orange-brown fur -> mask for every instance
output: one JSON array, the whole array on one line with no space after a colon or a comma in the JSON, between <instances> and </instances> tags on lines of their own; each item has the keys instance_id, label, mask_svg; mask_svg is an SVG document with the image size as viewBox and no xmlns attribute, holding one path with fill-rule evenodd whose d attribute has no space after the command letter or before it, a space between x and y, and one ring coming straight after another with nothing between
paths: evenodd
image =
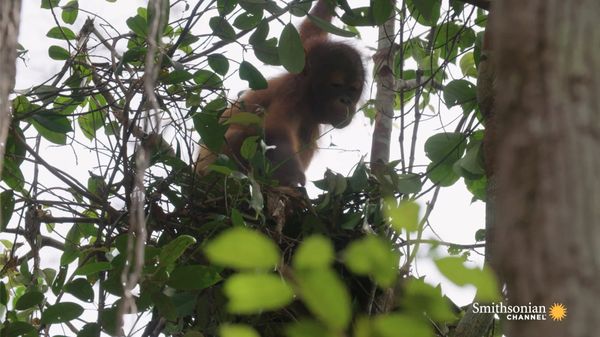
<instances>
[{"instance_id":1,"label":"orange-brown fur","mask_svg":"<svg viewBox=\"0 0 600 337\"><path fill-rule=\"evenodd\" d=\"M306 63L304 71L298 74L287 73L269 80L267 89L249 91L242 96L239 101L223 113L223 120L240 112L265 113L263 129L267 145L275 145L274 149L267 150L267 157L275 168L273 176L283 185L289 186L304 185L305 181L304 173L315 154L321 124L328 124L339 128L347 126L356 111L356 104L362 91L364 79L364 70L360 54L352 47L346 44L329 40L326 33L316 26L307 18L300 26L299 31L306 53ZM231 124L225 134L226 144L222 151L243 165L247 164L239 156L240 147L247 137L257 135L260 131L254 126ZM326 0L319 0L310 13L330 22L334 11ZM215 155L202 146L196 165L196 171L202 173L215 159Z\"/></svg>"}]
</instances>

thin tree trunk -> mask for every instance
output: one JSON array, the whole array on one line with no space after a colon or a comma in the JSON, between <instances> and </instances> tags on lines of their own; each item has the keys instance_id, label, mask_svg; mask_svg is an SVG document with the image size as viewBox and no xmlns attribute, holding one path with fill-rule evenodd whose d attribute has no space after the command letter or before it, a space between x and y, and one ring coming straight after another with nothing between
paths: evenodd
<instances>
[{"instance_id":1,"label":"thin tree trunk","mask_svg":"<svg viewBox=\"0 0 600 337\"><path fill-rule=\"evenodd\" d=\"M393 56L393 44L395 37L395 17L393 16L379 27L378 46L378 51L374 56L377 86L375 102L377 112L372 141L371 154L371 161L373 170L378 170L380 166L389 162L392 124L395 90L394 92L395 81L391 67Z\"/></svg>"},{"instance_id":2,"label":"thin tree trunk","mask_svg":"<svg viewBox=\"0 0 600 337\"><path fill-rule=\"evenodd\" d=\"M502 0L495 7L494 37L497 60L496 108L497 128L497 202L495 244L500 275L506 283L511 304L551 305L560 302L568 308L568 316L563 322L541 321L508 321L507 335L511 337L552 336L586 337L597 335L597 324L600 320L600 203L600 33L597 22L600 15L600 3L596 0L569 1L559 0Z\"/></svg>"},{"instance_id":3,"label":"thin tree trunk","mask_svg":"<svg viewBox=\"0 0 600 337\"><path fill-rule=\"evenodd\" d=\"M17 42L19 25L21 2L20 0L9 0L11 1L2 0L0 3L0 176L2 175L3 161L6 147L6 143L10 122L10 108L9 95L13 90L16 72L15 65L17 53Z\"/></svg>"}]
</instances>

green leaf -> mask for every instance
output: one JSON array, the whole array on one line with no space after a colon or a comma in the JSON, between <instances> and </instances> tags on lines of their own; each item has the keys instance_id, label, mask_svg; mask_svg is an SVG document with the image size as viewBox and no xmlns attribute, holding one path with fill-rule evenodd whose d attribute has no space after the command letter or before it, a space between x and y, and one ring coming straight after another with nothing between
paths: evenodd
<instances>
[{"instance_id":1,"label":"green leaf","mask_svg":"<svg viewBox=\"0 0 600 337\"><path fill-rule=\"evenodd\" d=\"M226 15L231 13L235 8L237 4L237 0L217 0L217 7L218 11L221 16L226 16Z\"/></svg>"},{"instance_id":2,"label":"green leaf","mask_svg":"<svg viewBox=\"0 0 600 337\"><path fill-rule=\"evenodd\" d=\"M239 71L239 75L242 80L248 81L249 87L254 90L266 89L268 85L266 80L263 76L253 65L246 61L242 61L240 65Z\"/></svg>"},{"instance_id":3,"label":"green leaf","mask_svg":"<svg viewBox=\"0 0 600 337\"><path fill-rule=\"evenodd\" d=\"M477 289L476 299L480 301L487 301L491 302L499 299L498 283L493 273L489 268L485 267L483 269L475 268L467 268L464 264L463 258L459 257L446 257L435 260L435 262L438 269L444 276L457 285L462 286L469 284L474 285Z\"/></svg>"},{"instance_id":4,"label":"green leaf","mask_svg":"<svg viewBox=\"0 0 600 337\"><path fill-rule=\"evenodd\" d=\"M226 324L219 327L219 336L222 337L260 337L260 335L251 327L247 325L239 324ZM185 337L188 335L184 336Z\"/></svg>"},{"instance_id":5,"label":"green leaf","mask_svg":"<svg viewBox=\"0 0 600 337\"><path fill-rule=\"evenodd\" d=\"M180 290L200 290L214 285L222 279L217 269L214 267L199 265L186 265L176 267L171 274L167 283L168 286Z\"/></svg>"},{"instance_id":6,"label":"green leaf","mask_svg":"<svg viewBox=\"0 0 600 337\"><path fill-rule=\"evenodd\" d=\"M73 24L76 20L78 15L79 7L78 0L72 0L62 7L63 10L61 16L63 21L68 24Z\"/></svg>"},{"instance_id":7,"label":"green leaf","mask_svg":"<svg viewBox=\"0 0 600 337\"><path fill-rule=\"evenodd\" d=\"M304 303L312 313L329 327L338 330L344 329L349 323L351 318L351 307L350 296L344 284L334 272L329 269L307 269L295 273L300 295Z\"/></svg>"},{"instance_id":8,"label":"green leaf","mask_svg":"<svg viewBox=\"0 0 600 337\"><path fill-rule=\"evenodd\" d=\"M0 193L0 232L3 232L6 228L13 214L15 203L14 195L14 191L11 189Z\"/></svg>"},{"instance_id":9,"label":"green leaf","mask_svg":"<svg viewBox=\"0 0 600 337\"><path fill-rule=\"evenodd\" d=\"M190 80L194 77L192 74L185 70L175 70L169 73L168 74L168 75L163 78L161 78L161 81L166 84L175 84L183 82Z\"/></svg>"},{"instance_id":10,"label":"green leaf","mask_svg":"<svg viewBox=\"0 0 600 337\"><path fill-rule=\"evenodd\" d=\"M406 5L409 10L411 14L418 22L424 25L430 26L434 26L437 22L439 20L441 7L441 0L407 0Z\"/></svg>"},{"instance_id":11,"label":"green leaf","mask_svg":"<svg viewBox=\"0 0 600 337\"><path fill-rule=\"evenodd\" d=\"M385 315L380 315L374 318L372 322L373 335L380 337L430 337L434 335L430 324L426 320L418 319L414 315L392 313Z\"/></svg>"},{"instance_id":12,"label":"green leaf","mask_svg":"<svg viewBox=\"0 0 600 337\"><path fill-rule=\"evenodd\" d=\"M362 239L350 243L344 252L344 262L352 272L362 275L370 275L381 287L393 287L398 273L399 255L393 248L390 243L376 236L370 235Z\"/></svg>"},{"instance_id":13,"label":"green leaf","mask_svg":"<svg viewBox=\"0 0 600 337\"><path fill-rule=\"evenodd\" d=\"M256 57L261 61L266 64L273 65L280 65L279 54L277 46L277 38L272 38L253 45L253 49Z\"/></svg>"},{"instance_id":14,"label":"green leaf","mask_svg":"<svg viewBox=\"0 0 600 337\"><path fill-rule=\"evenodd\" d=\"M93 140L95 138L97 130L98 130L105 125L106 115L105 109L100 106L92 99L89 104L89 112L85 114L80 115L77 119L79 125L84 134L89 140Z\"/></svg>"},{"instance_id":15,"label":"green leaf","mask_svg":"<svg viewBox=\"0 0 600 337\"><path fill-rule=\"evenodd\" d=\"M49 130L58 133L65 133L73 131L70 120L65 116L58 114L52 112L47 110L42 110L44 111L39 112L32 116L32 119L39 123L40 125Z\"/></svg>"},{"instance_id":16,"label":"green leaf","mask_svg":"<svg viewBox=\"0 0 600 337\"><path fill-rule=\"evenodd\" d=\"M22 295L17 301L15 305L15 309L20 310L24 310L40 304L42 303L44 299L44 295L40 292L36 291L31 291Z\"/></svg>"},{"instance_id":17,"label":"green leaf","mask_svg":"<svg viewBox=\"0 0 600 337\"><path fill-rule=\"evenodd\" d=\"M331 241L325 237L320 235L314 235L307 238L303 241L293 257L293 265L295 269L327 268L333 263L335 256L335 252Z\"/></svg>"},{"instance_id":18,"label":"green leaf","mask_svg":"<svg viewBox=\"0 0 600 337\"><path fill-rule=\"evenodd\" d=\"M172 264L192 245L196 243L196 239L189 235L181 235L176 238L164 246L161 250L159 257L159 264L164 267L166 267Z\"/></svg>"},{"instance_id":19,"label":"green leaf","mask_svg":"<svg viewBox=\"0 0 600 337\"><path fill-rule=\"evenodd\" d=\"M219 153L224 142L224 137L227 127L223 125L219 122L219 111L226 106L226 102L222 99L217 99L206 105L204 111L200 113L197 113L192 116L195 129L200 135L202 143L215 153Z\"/></svg>"},{"instance_id":20,"label":"green leaf","mask_svg":"<svg viewBox=\"0 0 600 337\"><path fill-rule=\"evenodd\" d=\"M270 269L274 267L279 263L280 257L280 253L278 248L273 241L259 232L245 228L236 227L228 230L222 233L208 243L204 250L207 256L213 263L224 266L239 269Z\"/></svg>"},{"instance_id":21,"label":"green leaf","mask_svg":"<svg viewBox=\"0 0 600 337\"><path fill-rule=\"evenodd\" d=\"M4 328L1 331L3 336L21 336L26 335L28 336L35 331L35 327L28 323L20 321L15 321L11 322L5 322Z\"/></svg>"},{"instance_id":22,"label":"green leaf","mask_svg":"<svg viewBox=\"0 0 600 337\"><path fill-rule=\"evenodd\" d=\"M289 22L284 28L280 36L278 48L279 59L286 70L292 73L299 73L304 69L305 63L305 54L303 45L298 32L294 26Z\"/></svg>"},{"instance_id":23,"label":"green leaf","mask_svg":"<svg viewBox=\"0 0 600 337\"><path fill-rule=\"evenodd\" d=\"M476 99L476 89L474 84L466 80L454 80L448 83L444 88L444 99L445 103L448 108L458 105L474 102Z\"/></svg>"},{"instance_id":24,"label":"green leaf","mask_svg":"<svg viewBox=\"0 0 600 337\"><path fill-rule=\"evenodd\" d=\"M50 46L48 51L49 57L55 60L67 60L70 56L69 52L65 49L59 46L53 45L51 46Z\"/></svg>"},{"instance_id":25,"label":"green leaf","mask_svg":"<svg viewBox=\"0 0 600 337\"><path fill-rule=\"evenodd\" d=\"M53 143L61 145L65 145L67 137L66 133L60 132L56 132L49 129L40 124L35 118L31 120L31 123L38 132L42 136L49 141ZM65 118L67 117L62 117Z\"/></svg>"},{"instance_id":26,"label":"green leaf","mask_svg":"<svg viewBox=\"0 0 600 337\"><path fill-rule=\"evenodd\" d=\"M399 174L397 178L398 178L397 185L397 191L404 194L417 193L421 190L423 185L421 181L420 175L408 173L410 174Z\"/></svg>"},{"instance_id":27,"label":"green leaf","mask_svg":"<svg viewBox=\"0 0 600 337\"><path fill-rule=\"evenodd\" d=\"M209 21L209 25L215 35L221 39L225 41L234 41L236 37L235 31L234 31L233 27L229 24L225 18L218 16L214 16Z\"/></svg>"},{"instance_id":28,"label":"green leaf","mask_svg":"<svg viewBox=\"0 0 600 337\"><path fill-rule=\"evenodd\" d=\"M296 321L285 326L285 335L289 337L311 337L315 336L324 337L335 337L340 335L336 333L327 328L326 326L319 322L314 320L305 320ZM359 336L356 333L355 336Z\"/></svg>"},{"instance_id":29,"label":"green leaf","mask_svg":"<svg viewBox=\"0 0 600 337\"><path fill-rule=\"evenodd\" d=\"M249 112L238 112L228 118L224 123L225 125L236 124L246 126L252 125L261 126L263 125L263 118L255 113Z\"/></svg>"},{"instance_id":30,"label":"green leaf","mask_svg":"<svg viewBox=\"0 0 600 337\"><path fill-rule=\"evenodd\" d=\"M202 86L213 89L214 88L218 88L222 87L222 81L220 77L216 74L208 70L200 69L194 73L193 78L195 83Z\"/></svg>"},{"instance_id":31,"label":"green leaf","mask_svg":"<svg viewBox=\"0 0 600 337\"><path fill-rule=\"evenodd\" d=\"M64 291L71 294L77 298L85 302L89 302L89 303L93 302L94 296L94 291L91 285L86 279L82 278L77 278L72 281L68 283L64 286Z\"/></svg>"},{"instance_id":32,"label":"green leaf","mask_svg":"<svg viewBox=\"0 0 600 337\"><path fill-rule=\"evenodd\" d=\"M389 0L373 0L372 11L375 25L381 25L389 19L392 14L394 9L393 2Z\"/></svg>"},{"instance_id":33,"label":"green leaf","mask_svg":"<svg viewBox=\"0 0 600 337\"><path fill-rule=\"evenodd\" d=\"M240 148L240 154L244 159L249 160L255 156L258 146L258 140L261 138L258 136L251 136L244 139L244 140L241 147Z\"/></svg>"},{"instance_id":34,"label":"green leaf","mask_svg":"<svg viewBox=\"0 0 600 337\"><path fill-rule=\"evenodd\" d=\"M434 321L442 322L454 321L456 317L450 306L450 301L442 295L441 286L434 287L426 282L422 279L411 278L406 280L403 285L403 294L400 301L400 306L408 312L417 313L427 313L427 316Z\"/></svg>"},{"instance_id":35,"label":"green leaf","mask_svg":"<svg viewBox=\"0 0 600 337\"><path fill-rule=\"evenodd\" d=\"M207 58L209 66L217 73L223 76L226 75L229 69L229 62L227 58L223 55L221 54L212 54L207 57Z\"/></svg>"},{"instance_id":36,"label":"green leaf","mask_svg":"<svg viewBox=\"0 0 600 337\"><path fill-rule=\"evenodd\" d=\"M90 262L92 263L87 263L83 265L78 268L77 269L74 274L79 275L88 276L96 274L102 271L104 271L112 269L112 266L110 262Z\"/></svg>"},{"instance_id":37,"label":"green leaf","mask_svg":"<svg viewBox=\"0 0 600 337\"><path fill-rule=\"evenodd\" d=\"M462 74L465 76L477 77L477 70L475 66L474 53L472 52L466 52L462 57L459 62L459 64Z\"/></svg>"},{"instance_id":38,"label":"green leaf","mask_svg":"<svg viewBox=\"0 0 600 337\"><path fill-rule=\"evenodd\" d=\"M22 190L24 186L24 177L22 172L20 168L15 161L11 160L5 160L4 167L2 173L2 180L11 188L18 191Z\"/></svg>"},{"instance_id":39,"label":"green leaf","mask_svg":"<svg viewBox=\"0 0 600 337\"><path fill-rule=\"evenodd\" d=\"M127 26L137 35L144 38L147 36L148 26L148 24L145 18L139 15L137 15L127 19L126 22Z\"/></svg>"},{"instance_id":40,"label":"green leaf","mask_svg":"<svg viewBox=\"0 0 600 337\"><path fill-rule=\"evenodd\" d=\"M415 202L402 200L399 205L397 203L395 199L385 199L385 208L387 216L391 218L391 225L397 232L401 232L404 229L408 231L414 231L418 230L419 218L418 219L419 209L419 205Z\"/></svg>"},{"instance_id":41,"label":"green leaf","mask_svg":"<svg viewBox=\"0 0 600 337\"><path fill-rule=\"evenodd\" d=\"M75 303L69 302L64 302L49 306L43 312L41 318L41 324L45 324L64 323L79 317L83 312L83 308L79 305Z\"/></svg>"},{"instance_id":42,"label":"green leaf","mask_svg":"<svg viewBox=\"0 0 600 337\"><path fill-rule=\"evenodd\" d=\"M261 43L265 41L268 35L269 31L269 26L267 21L263 20L257 26L255 30L251 35L249 38L249 43L254 46Z\"/></svg>"},{"instance_id":43,"label":"green leaf","mask_svg":"<svg viewBox=\"0 0 600 337\"><path fill-rule=\"evenodd\" d=\"M58 27L58 26L50 29L46 35L48 37L56 39L65 40L72 40L76 39L76 36L74 32L70 29L66 27Z\"/></svg>"},{"instance_id":44,"label":"green leaf","mask_svg":"<svg viewBox=\"0 0 600 337\"><path fill-rule=\"evenodd\" d=\"M257 26L261 22L263 15L263 11L259 11L254 13L248 12L243 13L237 16L232 25L241 30L249 30Z\"/></svg>"},{"instance_id":45,"label":"green leaf","mask_svg":"<svg viewBox=\"0 0 600 337\"><path fill-rule=\"evenodd\" d=\"M357 35L356 33L347 30L341 29L335 26L329 22L318 17L310 14L306 15L314 25L326 32L336 35L344 37L353 37Z\"/></svg>"},{"instance_id":46,"label":"green leaf","mask_svg":"<svg viewBox=\"0 0 600 337\"><path fill-rule=\"evenodd\" d=\"M435 184L443 187L447 187L453 185L461 177L453 170L453 164L447 162L443 162L439 163L437 162L433 162L428 165L427 170L427 177Z\"/></svg>"},{"instance_id":47,"label":"green leaf","mask_svg":"<svg viewBox=\"0 0 600 337\"><path fill-rule=\"evenodd\" d=\"M0 304L6 306L8 302L8 291L7 291L5 283L2 281L0 281Z\"/></svg>"},{"instance_id":48,"label":"green leaf","mask_svg":"<svg viewBox=\"0 0 600 337\"><path fill-rule=\"evenodd\" d=\"M41 8L44 9L50 9L55 7L59 5L60 0L42 0L41 3Z\"/></svg>"},{"instance_id":49,"label":"green leaf","mask_svg":"<svg viewBox=\"0 0 600 337\"><path fill-rule=\"evenodd\" d=\"M448 162L452 164L462 157L465 147L466 140L463 134L455 132L454 133L448 132L446 133L438 133L428 138L425 144L425 151L428 158L433 162Z\"/></svg>"},{"instance_id":50,"label":"green leaf","mask_svg":"<svg viewBox=\"0 0 600 337\"><path fill-rule=\"evenodd\" d=\"M224 286L224 290L225 294L229 300L227 307L229 312L237 314L257 314L265 311L279 309L291 303L293 299L293 293L288 284L284 282L282 278L277 275L269 274L240 273L232 276L227 280Z\"/></svg>"},{"instance_id":51,"label":"green leaf","mask_svg":"<svg viewBox=\"0 0 600 337\"><path fill-rule=\"evenodd\" d=\"M99 337L101 334L101 328L99 324L97 323L86 323L77 334L77 337Z\"/></svg>"}]
</instances>

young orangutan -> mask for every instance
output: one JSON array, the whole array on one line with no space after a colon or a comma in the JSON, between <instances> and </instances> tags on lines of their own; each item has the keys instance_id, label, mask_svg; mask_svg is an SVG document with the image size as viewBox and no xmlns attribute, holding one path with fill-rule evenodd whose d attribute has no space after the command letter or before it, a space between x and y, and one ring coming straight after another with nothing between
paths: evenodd
<instances>
[{"instance_id":1,"label":"young orangutan","mask_svg":"<svg viewBox=\"0 0 600 337\"><path fill-rule=\"evenodd\" d=\"M222 116L223 121L239 112L265 113L263 129L266 144L273 147L266 151L266 157L274 168L273 177L278 180L280 185L289 186L305 185L306 179L304 173L312 159L316 150L321 124L329 124L336 128L343 128L350 123L356 111L356 106L363 89L365 72L360 53L355 48L345 43L329 40L326 32L315 26L307 17L298 29L306 54L305 68L300 74L287 73L269 80L267 89L261 90L254 90L246 92L237 103L224 112ZM240 155L240 149L246 137L260 135L260 130L254 126L231 124L225 134L226 142L222 152L233 158L239 163L246 164ZM335 7L326 0L319 0L309 14L331 22ZM202 174L215 159L215 154L203 146L196 163L196 171Z\"/></svg>"}]
</instances>

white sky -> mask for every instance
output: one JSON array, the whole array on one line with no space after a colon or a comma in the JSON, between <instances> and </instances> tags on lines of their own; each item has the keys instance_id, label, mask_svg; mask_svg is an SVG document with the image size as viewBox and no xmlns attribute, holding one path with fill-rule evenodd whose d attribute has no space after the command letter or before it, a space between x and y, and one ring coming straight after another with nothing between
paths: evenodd
<instances>
[{"instance_id":1,"label":"white sky","mask_svg":"<svg viewBox=\"0 0 600 337\"><path fill-rule=\"evenodd\" d=\"M50 11L39 9L40 0L23 0L22 20L19 42L29 51L26 65L19 61L17 75L17 89L25 89L32 85L40 83L59 71L64 63L49 58L46 52L51 44L61 45L62 41L45 38L47 31L55 25ZM429 222L441 240L457 243L469 244L474 243L475 232L484 227L484 205L481 201L471 204L471 196L461 180L451 187L442 189ZM323 148L332 142L342 149L324 149L319 152L307 172L308 180L322 179L326 167L346 175L363 155L369 157L372 127L367 119L358 115L351 125L345 129L332 131L325 136L320 143ZM81 0L80 7L102 16L122 32L127 31L125 20L134 13L138 6L146 6L146 1L138 0L119 0L115 3L109 3L104 0ZM53 163L86 181L88 177L88 171L94 164L94 157L89 153L77 152L78 165L74 165L75 157L71 149L52 146L45 142L46 149L55 153L48 157ZM418 274L427 276L427 280L433 284L442 283L443 290L459 305L471 303L474 292L473 287L460 288L453 285L439 274L428 257L418 260L415 270ZM423 121L418 149L417 164L427 164L428 160L424 156L423 146L428 134L440 132L440 119L436 118L429 122ZM363 51L366 61L370 61L371 52L364 47L374 47L376 43L376 29L360 29L363 40L355 42ZM230 94L234 95L239 91L245 89L247 84L235 75L225 82L225 86L231 88ZM284 71L279 67L266 67L256 60L251 60L267 77ZM45 262L54 268L58 267L59 256L55 250L53 254L47 254ZM455 111L442 111L441 115L446 125L461 112ZM71 27L76 33L88 15L80 11L75 27ZM392 141L393 149L391 160L399 158L398 142ZM482 258L472 253L472 260L479 266L482 262ZM235 51L229 51L227 56L235 59ZM398 129L396 128L392 139L397 140ZM436 238L429 232L423 238ZM364 98L375 94L365 91ZM277 35L272 27L270 36ZM311 193L316 193L315 189L308 186ZM426 254L426 247L422 247L422 255ZM440 255L444 254L444 249L438 249ZM171 19L177 18L177 14L172 14ZM373 67L370 62L366 68ZM64 167L66 162L70 167ZM68 2L64 0L60 4Z\"/></svg>"}]
</instances>

